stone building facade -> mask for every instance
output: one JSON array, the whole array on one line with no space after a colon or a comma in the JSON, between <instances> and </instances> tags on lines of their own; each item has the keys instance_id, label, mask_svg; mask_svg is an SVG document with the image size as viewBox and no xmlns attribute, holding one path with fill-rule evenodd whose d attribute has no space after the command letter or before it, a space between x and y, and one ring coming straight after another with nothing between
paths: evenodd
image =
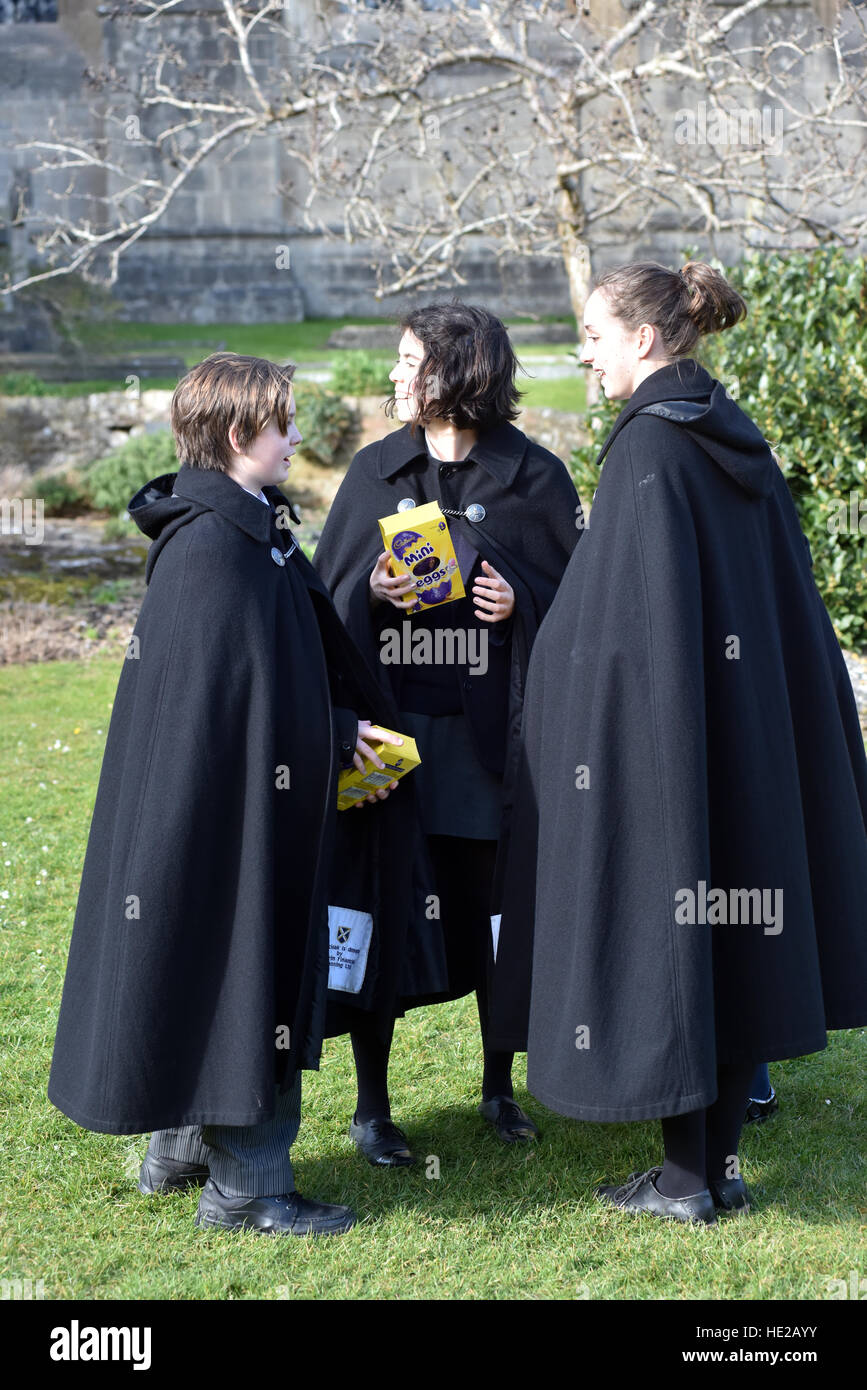
<instances>
[{"instance_id":1,"label":"stone building facade","mask_svg":"<svg viewBox=\"0 0 867 1390\"><path fill-rule=\"evenodd\" d=\"M399 310L401 302L376 300L370 245L354 244L303 229L282 187L289 171L286 151L278 137L258 137L229 160L207 164L189 180L167 214L122 257L115 291L128 317L158 321L281 321L320 316L378 315ZM111 7L96 0L0 0L0 198L13 204L19 191L31 191L27 153L14 147L29 138L44 138L52 116L69 132L87 131L94 140L106 134L96 99L83 74L108 66L135 79L138 55L129 28L111 16ZM521 257L499 265L482 240L467 250L461 268L468 281L464 296L483 300L500 313L560 313L569 307L569 292L563 264L554 258ZM202 77L217 60L212 28L220 0L185 0L160 18L161 36L177 45ZM638 242L599 247L599 263L639 254L671 259L681 252L685 237L674 213ZM584 7L612 25L626 18L633 0L590 0ZM306 0L290 0L293 23L303 35ZM276 248L292 242L290 267L275 266ZM6 250L19 258L27 254L20 228ZM96 198L112 192L104 180L96 179L89 190ZM813 0L813 6L833 11L836 0ZM49 212L48 185L42 180L38 192ZM448 5L452 0L429 0L430 4Z\"/></svg>"}]
</instances>

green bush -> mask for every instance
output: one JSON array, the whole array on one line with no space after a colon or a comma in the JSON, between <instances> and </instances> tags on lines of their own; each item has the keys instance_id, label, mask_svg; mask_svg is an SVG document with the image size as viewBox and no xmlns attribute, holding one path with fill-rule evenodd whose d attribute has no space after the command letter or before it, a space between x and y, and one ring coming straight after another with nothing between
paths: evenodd
<instances>
[{"instance_id":1,"label":"green bush","mask_svg":"<svg viewBox=\"0 0 867 1390\"><path fill-rule=\"evenodd\" d=\"M107 455L91 464L85 475L85 484L93 507L119 515L123 513L134 494L149 480L167 473L177 472L179 466L171 433L165 429L157 432L133 436Z\"/></svg>"},{"instance_id":2,"label":"green bush","mask_svg":"<svg viewBox=\"0 0 867 1390\"><path fill-rule=\"evenodd\" d=\"M601 395L596 405L590 408L584 416L584 422L588 435L588 442L573 449L569 461L570 471L586 515L591 507L593 495L598 483L600 468L596 465L596 460L609 431L625 403L621 401L609 401Z\"/></svg>"},{"instance_id":3,"label":"green bush","mask_svg":"<svg viewBox=\"0 0 867 1390\"><path fill-rule=\"evenodd\" d=\"M89 505L89 494L81 479L76 473L48 474L34 476L33 481L34 496L43 500L46 516L67 516L86 510Z\"/></svg>"},{"instance_id":4,"label":"green bush","mask_svg":"<svg viewBox=\"0 0 867 1390\"><path fill-rule=\"evenodd\" d=\"M142 533L136 523L125 512L124 514L110 517L103 523L102 530L103 539L108 542L122 541L132 538L140 538Z\"/></svg>"},{"instance_id":5,"label":"green bush","mask_svg":"<svg viewBox=\"0 0 867 1390\"><path fill-rule=\"evenodd\" d=\"M300 383L298 395L298 426L304 439L299 449L305 456L327 466L332 466L341 461L344 452L352 442L359 426L359 415L341 397L310 383Z\"/></svg>"},{"instance_id":6,"label":"green bush","mask_svg":"<svg viewBox=\"0 0 867 1390\"><path fill-rule=\"evenodd\" d=\"M332 370L330 385L333 391L343 396L356 396L382 394L389 397L393 389L388 374L394 364L394 359L365 350L343 351Z\"/></svg>"},{"instance_id":7,"label":"green bush","mask_svg":"<svg viewBox=\"0 0 867 1390\"><path fill-rule=\"evenodd\" d=\"M0 396L43 396L51 394L51 386L32 372L19 371L0 374Z\"/></svg>"},{"instance_id":8,"label":"green bush","mask_svg":"<svg viewBox=\"0 0 867 1390\"><path fill-rule=\"evenodd\" d=\"M863 502L867 445L867 261L836 249L823 249L809 254L750 256L729 275L746 300L750 313L744 325L708 340L706 363L710 371L724 382L776 451L811 546L816 579L840 638L859 649L867 644L867 576L864 568L867 501ZM856 494L854 531L834 529L841 507L848 512L851 493Z\"/></svg>"},{"instance_id":9,"label":"green bush","mask_svg":"<svg viewBox=\"0 0 867 1390\"><path fill-rule=\"evenodd\" d=\"M725 384L777 453L811 546L816 580L840 638L850 647L867 648L867 579L864 540L867 530L867 492L864 473L867 450L867 261L834 248L805 253L777 254L750 252L727 276L748 302L749 316L744 323L704 341L701 359L711 373ZM599 420L591 444L574 451L571 465L576 484L589 503L599 475L593 460L622 404L604 402L590 416Z\"/></svg>"}]
</instances>

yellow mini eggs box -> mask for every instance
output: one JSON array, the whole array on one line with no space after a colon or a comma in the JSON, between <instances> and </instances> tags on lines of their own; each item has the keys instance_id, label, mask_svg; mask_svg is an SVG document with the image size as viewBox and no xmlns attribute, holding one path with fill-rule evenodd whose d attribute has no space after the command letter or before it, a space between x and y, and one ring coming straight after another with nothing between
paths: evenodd
<instances>
[{"instance_id":1,"label":"yellow mini eggs box","mask_svg":"<svg viewBox=\"0 0 867 1390\"><path fill-rule=\"evenodd\" d=\"M406 595L407 613L415 613L464 597L465 591L446 521L437 502L430 502L379 520L384 547L391 552L390 568L395 576L411 575L415 582L415 601L411 603L412 593Z\"/></svg>"},{"instance_id":2,"label":"yellow mini eggs box","mask_svg":"<svg viewBox=\"0 0 867 1390\"><path fill-rule=\"evenodd\" d=\"M338 810L345 810L395 780L399 779L419 765L421 760L415 741L402 733L403 745L399 746L383 742L369 743L386 766L382 771L368 758L364 759L365 766L362 772L353 767L340 773L338 781Z\"/></svg>"}]
</instances>

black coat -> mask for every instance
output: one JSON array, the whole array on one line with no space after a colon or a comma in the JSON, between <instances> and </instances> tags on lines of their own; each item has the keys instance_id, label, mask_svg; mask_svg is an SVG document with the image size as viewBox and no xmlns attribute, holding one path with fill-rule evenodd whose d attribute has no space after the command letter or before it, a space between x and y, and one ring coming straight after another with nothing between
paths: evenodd
<instances>
[{"instance_id":1,"label":"black coat","mask_svg":"<svg viewBox=\"0 0 867 1390\"><path fill-rule=\"evenodd\" d=\"M189 1124L247 1125L273 1117L275 1080L287 1087L298 1068L316 1068L321 1048L328 966L327 895L339 766L355 746L356 713L375 718L377 688L335 614L326 590L299 548L278 564L293 542L272 511L224 473L185 467L142 488L130 504L130 513L153 542L146 561L148 585L115 698L83 870L49 1085L49 1099L76 1122L95 1131L134 1133ZM279 488L266 488L272 506L287 503ZM353 814L376 816L377 806Z\"/></svg>"},{"instance_id":2,"label":"black coat","mask_svg":"<svg viewBox=\"0 0 867 1390\"><path fill-rule=\"evenodd\" d=\"M614 424L587 530L536 641L526 697L523 844L539 848L511 864L525 888L521 909L503 917L500 947L504 981L527 980L535 882L535 935L528 1047L528 1086L542 1102L563 1114L594 1121L642 1120L692 1111L714 1102L718 1063L773 1061L824 1048L827 1030L867 1023L867 766L854 698L842 655L812 575L809 553L785 479L756 427L705 371L689 361L656 371L640 385ZM494 1009L491 1045L522 1047L526 1037L528 992L501 988ZM753 889L770 890L766 903L736 893ZM722 889L703 922L701 899ZM638 413L657 402L669 402L656 414Z\"/></svg>"},{"instance_id":3,"label":"black coat","mask_svg":"<svg viewBox=\"0 0 867 1390\"><path fill-rule=\"evenodd\" d=\"M473 675L459 665L461 699L481 760L505 780L501 846L505 843L519 740L524 685L532 643L582 529L579 498L563 463L506 421L481 435L464 462L431 468L422 428L413 436L409 425L363 448L354 458L332 506L313 561L333 595L338 613L375 672L397 728L402 678L400 667L382 664L380 637L385 628L399 629L408 619L388 602L371 608L368 578L383 547L377 520L398 511L398 502L409 497L418 505L434 500L456 512L480 502L486 513L480 522L448 515L449 528L457 546L474 559L468 589L483 557L504 575L515 591L515 605L506 640L498 646L493 624L478 624L490 631L488 676ZM341 904L372 911L380 972L369 980L357 1004L392 1017L396 1008L454 995L440 968L441 934L425 913L424 901L437 890L418 817L411 773L382 808L395 820L394 848L376 863L366 844L375 827L354 813L340 819L339 878L332 893L342 893ZM476 624L469 599L451 603L436 613L436 620L456 627ZM467 921L451 925L456 932L475 932L477 924ZM334 1014L334 1032L346 1026L346 1009Z\"/></svg>"}]
</instances>

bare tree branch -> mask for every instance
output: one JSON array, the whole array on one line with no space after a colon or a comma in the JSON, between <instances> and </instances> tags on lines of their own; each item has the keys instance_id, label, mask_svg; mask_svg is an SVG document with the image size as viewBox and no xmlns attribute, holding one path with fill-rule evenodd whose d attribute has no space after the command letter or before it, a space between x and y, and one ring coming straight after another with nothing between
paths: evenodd
<instances>
[{"instance_id":1,"label":"bare tree branch","mask_svg":"<svg viewBox=\"0 0 867 1390\"><path fill-rule=\"evenodd\" d=\"M862 133L867 125L867 34L863 9L844 3L833 32L819 31L794 8L753 0L723 9L707 0L646 1L620 24L606 28L565 0L484 0L475 8L426 9L420 0L373 12L360 0L318 4L301 43L279 0L221 0L211 22L225 72L240 74L216 93L186 54L168 41L178 0L129 0L118 8L141 36L142 69L139 79L108 71L90 75L103 103L94 119L111 134L97 140L82 130L20 144L19 155L29 165L35 204L16 209L15 226L26 226L41 269L10 275L4 288L12 292L77 269L113 282L123 253L168 215L193 174L232 158L250 140L280 141L292 174L291 200L304 229L371 245L381 296L461 282L464 251L483 244L497 257L557 257L565 264L576 310L585 292L594 249L677 227L692 237L793 249L831 240L853 248L867 236L867 186ZM267 61L252 41L267 33L271 47ZM121 135L131 120L141 134Z\"/></svg>"}]
</instances>

